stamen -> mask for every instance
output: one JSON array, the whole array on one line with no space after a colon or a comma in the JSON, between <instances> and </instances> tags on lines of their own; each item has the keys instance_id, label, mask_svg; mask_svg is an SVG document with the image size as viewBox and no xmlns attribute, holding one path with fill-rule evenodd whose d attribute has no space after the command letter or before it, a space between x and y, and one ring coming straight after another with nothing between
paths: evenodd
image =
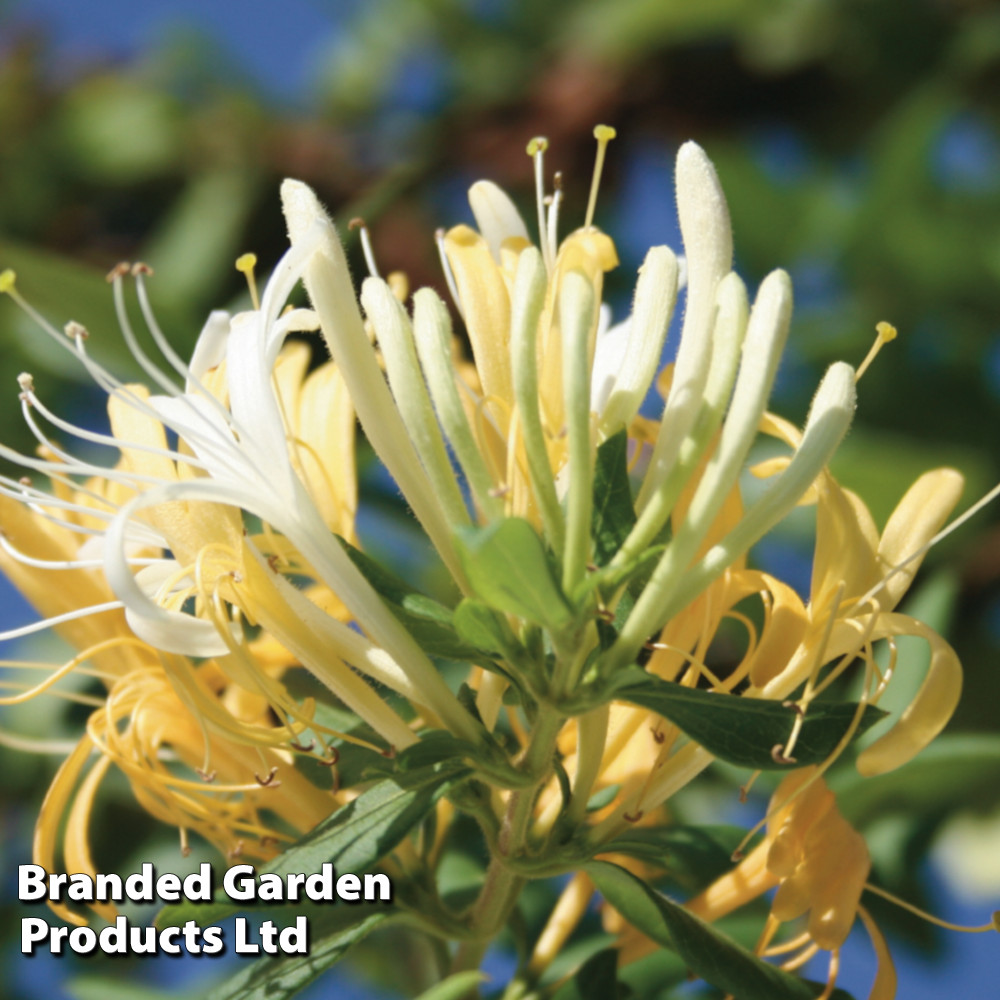
<instances>
[{"instance_id":1,"label":"stamen","mask_svg":"<svg viewBox=\"0 0 1000 1000\"><path fill-rule=\"evenodd\" d=\"M527 145L527 154L533 159L536 191L536 202L538 218L539 240L546 269L550 271L555 257L550 250L546 236L547 232L544 181L544 153L548 147L548 140L544 137L535 137Z\"/></svg>"},{"instance_id":2,"label":"stamen","mask_svg":"<svg viewBox=\"0 0 1000 1000\"><path fill-rule=\"evenodd\" d=\"M378 278L380 274L375 259L369 230L364 219L356 216L349 221L348 226L349 231L358 230L363 253L370 276Z\"/></svg>"},{"instance_id":3,"label":"stamen","mask_svg":"<svg viewBox=\"0 0 1000 1000\"><path fill-rule=\"evenodd\" d=\"M866 881L864 888L869 891L904 909L925 921L949 930L965 933L983 933L991 931L1000 931L1000 911L993 912L991 922L978 926L967 926L955 924L936 917L901 899L888 891Z\"/></svg>"},{"instance_id":4,"label":"stamen","mask_svg":"<svg viewBox=\"0 0 1000 1000\"><path fill-rule=\"evenodd\" d=\"M563 176L561 171L556 171L553 178L554 192L550 199L547 216L546 235L548 246L548 252L552 261L556 258L558 250L558 228L559 210L564 197L563 186Z\"/></svg>"},{"instance_id":5,"label":"stamen","mask_svg":"<svg viewBox=\"0 0 1000 1000\"><path fill-rule=\"evenodd\" d=\"M867 355L855 373L855 382L859 381L862 376L880 352L883 346L897 338L897 329L886 321L881 321L876 325L877 337Z\"/></svg>"},{"instance_id":6,"label":"stamen","mask_svg":"<svg viewBox=\"0 0 1000 1000\"><path fill-rule=\"evenodd\" d=\"M113 601L82 608L35 622L28 625L0 632L0 641L6 641L23 637L74 620L109 611L122 609L125 605L120 601Z\"/></svg>"},{"instance_id":7,"label":"stamen","mask_svg":"<svg viewBox=\"0 0 1000 1000\"><path fill-rule=\"evenodd\" d=\"M583 228L590 228L592 225L607 147L611 140L616 137L616 131L613 127L605 125L597 125L594 130L593 134L598 143L586 216Z\"/></svg>"},{"instance_id":8,"label":"stamen","mask_svg":"<svg viewBox=\"0 0 1000 1000\"><path fill-rule=\"evenodd\" d=\"M15 548L7 537L5 532L0 527L0 547L12 558L23 565L35 568L52 570L73 569L101 569L104 565L103 558L71 560L46 560L33 558ZM156 558L128 559L129 565L151 565L162 561Z\"/></svg>"},{"instance_id":9,"label":"stamen","mask_svg":"<svg viewBox=\"0 0 1000 1000\"><path fill-rule=\"evenodd\" d=\"M255 254L251 253L245 253L238 258L235 263L236 270L244 274L247 282L252 303L256 311L260 311L260 302L255 275L255 269L257 262L257 258Z\"/></svg>"}]
</instances>

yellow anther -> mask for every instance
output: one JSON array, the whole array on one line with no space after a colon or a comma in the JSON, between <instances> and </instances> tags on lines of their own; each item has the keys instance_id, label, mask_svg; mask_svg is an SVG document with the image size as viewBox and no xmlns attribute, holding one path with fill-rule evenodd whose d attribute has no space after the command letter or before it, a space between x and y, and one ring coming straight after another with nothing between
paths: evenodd
<instances>
[{"instance_id":1,"label":"yellow anther","mask_svg":"<svg viewBox=\"0 0 1000 1000\"><path fill-rule=\"evenodd\" d=\"M251 253L245 253L238 258L235 263L235 268L245 276L248 286L252 302L255 310L260 310L260 304L255 277L255 269L257 262L257 258L255 254Z\"/></svg>"},{"instance_id":2,"label":"yellow anther","mask_svg":"<svg viewBox=\"0 0 1000 1000\"><path fill-rule=\"evenodd\" d=\"M898 337L898 330L891 324L885 321L881 321L876 325L877 336L868 354L855 373L855 382L859 381L862 376L877 356L883 346Z\"/></svg>"},{"instance_id":3,"label":"yellow anther","mask_svg":"<svg viewBox=\"0 0 1000 1000\"><path fill-rule=\"evenodd\" d=\"M393 271L388 276L386 280L394 296L400 303L404 303L409 295L409 280L407 274L402 271Z\"/></svg>"},{"instance_id":4,"label":"yellow anther","mask_svg":"<svg viewBox=\"0 0 1000 1000\"><path fill-rule=\"evenodd\" d=\"M9 268L0 272L0 294L8 294L12 292L15 286L16 280L16 274L14 270Z\"/></svg>"},{"instance_id":5,"label":"yellow anther","mask_svg":"<svg viewBox=\"0 0 1000 1000\"><path fill-rule=\"evenodd\" d=\"M879 337L883 343L887 343L895 339L898 335L897 329L891 324L885 321L880 321L876 327Z\"/></svg>"},{"instance_id":6,"label":"yellow anther","mask_svg":"<svg viewBox=\"0 0 1000 1000\"><path fill-rule=\"evenodd\" d=\"M545 137L534 137L528 142L526 150L527 154L532 157L545 152L548 147L548 139Z\"/></svg>"},{"instance_id":7,"label":"yellow anther","mask_svg":"<svg viewBox=\"0 0 1000 1000\"><path fill-rule=\"evenodd\" d=\"M610 141L616 137L616 131L613 127L605 125L599 125L594 128L593 134L598 144L584 227L588 228L592 225L604 162L607 147Z\"/></svg>"}]
</instances>

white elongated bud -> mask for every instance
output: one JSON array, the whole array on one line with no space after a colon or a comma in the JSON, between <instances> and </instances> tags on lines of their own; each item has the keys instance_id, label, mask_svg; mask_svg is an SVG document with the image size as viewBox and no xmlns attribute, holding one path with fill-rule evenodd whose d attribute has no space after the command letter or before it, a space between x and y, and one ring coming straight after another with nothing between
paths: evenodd
<instances>
[{"instance_id":1,"label":"white elongated bud","mask_svg":"<svg viewBox=\"0 0 1000 1000\"><path fill-rule=\"evenodd\" d=\"M640 511L646 506L655 490L667 477L677 459L680 447L696 419L711 358L711 333L715 309L717 285L731 269L733 250L731 226L727 204L714 167L702 148L693 142L687 142L679 150L676 163L676 182L679 218L686 254L688 287L686 312L670 395L665 406L659 435L637 502Z\"/></svg>"},{"instance_id":2,"label":"white elongated bud","mask_svg":"<svg viewBox=\"0 0 1000 1000\"><path fill-rule=\"evenodd\" d=\"M748 510L738 525L693 568L684 584L699 591L788 514L798 503L838 448L850 426L856 403L854 369L846 363L836 362L828 369L813 400L800 444L787 468Z\"/></svg>"},{"instance_id":3,"label":"white elongated bud","mask_svg":"<svg viewBox=\"0 0 1000 1000\"><path fill-rule=\"evenodd\" d=\"M398 485L438 551L456 579L463 578L454 550L449 524L421 464L387 386L364 328L343 250L330 219L310 188L301 182L285 179L280 190L292 248L317 232L319 248L306 268L304 281L322 325L322 331L333 358L342 373L368 439Z\"/></svg>"},{"instance_id":4,"label":"white elongated bud","mask_svg":"<svg viewBox=\"0 0 1000 1000\"><path fill-rule=\"evenodd\" d=\"M499 186L490 181L480 180L472 185L467 196L480 233L486 241L495 260L500 263L500 246L507 239L514 237L529 240L528 232L522 217L511 199Z\"/></svg>"},{"instance_id":5,"label":"white elongated bud","mask_svg":"<svg viewBox=\"0 0 1000 1000\"><path fill-rule=\"evenodd\" d=\"M609 397L601 413L600 429L605 436L609 436L622 427L627 427L638 412L656 373L676 298L678 270L677 259L669 248L662 246L650 249L640 270L636 288L632 315L628 325L627 342L622 363L614 377Z\"/></svg>"},{"instance_id":6,"label":"white elongated bud","mask_svg":"<svg viewBox=\"0 0 1000 1000\"><path fill-rule=\"evenodd\" d=\"M569 486L566 505L566 548L564 562L563 587L567 592L582 578L589 556L593 482L590 423L590 376L589 341L594 327L595 309L593 288L590 281L580 272L570 271L563 279L559 292L559 305L563 355L563 383L568 445Z\"/></svg>"},{"instance_id":7,"label":"white elongated bud","mask_svg":"<svg viewBox=\"0 0 1000 1000\"><path fill-rule=\"evenodd\" d=\"M421 376L410 320L386 282L379 278L370 277L363 283L361 297L363 307L376 332L385 362L391 390L400 414L446 516L453 526L469 524L469 517L446 450L426 386Z\"/></svg>"},{"instance_id":8,"label":"white elongated bud","mask_svg":"<svg viewBox=\"0 0 1000 1000\"><path fill-rule=\"evenodd\" d=\"M459 394L451 359L452 328L447 308L433 289L425 288L415 292L413 326L418 356L438 419L466 477L480 509L492 519L503 515L503 505L492 493L495 485L477 446Z\"/></svg>"}]
</instances>

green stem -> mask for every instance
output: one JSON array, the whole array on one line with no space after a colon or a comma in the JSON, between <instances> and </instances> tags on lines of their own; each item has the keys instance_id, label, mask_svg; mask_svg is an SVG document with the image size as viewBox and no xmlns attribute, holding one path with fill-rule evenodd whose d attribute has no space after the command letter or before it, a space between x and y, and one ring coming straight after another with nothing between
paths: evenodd
<instances>
[{"instance_id":1,"label":"green stem","mask_svg":"<svg viewBox=\"0 0 1000 1000\"><path fill-rule=\"evenodd\" d=\"M556 711L542 707L531 739L518 768L535 779L529 787L513 791L497 839L496 851L487 871L483 887L470 916L470 939L460 945L453 964L453 972L477 968L489 944L506 922L515 905L525 879L510 869L506 860L524 849L534 802L551 771L551 762L557 736L564 720Z\"/></svg>"}]
</instances>

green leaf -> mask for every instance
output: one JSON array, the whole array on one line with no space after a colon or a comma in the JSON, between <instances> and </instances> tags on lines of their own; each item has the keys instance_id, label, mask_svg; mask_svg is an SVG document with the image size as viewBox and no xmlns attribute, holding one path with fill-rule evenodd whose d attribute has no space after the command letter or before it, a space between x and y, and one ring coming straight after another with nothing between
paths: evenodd
<instances>
[{"instance_id":1,"label":"green leaf","mask_svg":"<svg viewBox=\"0 0 1000 1000\"><path fill-rule=\"evenodd\" d=\"M626 429L623 429L598 446L594 471L592 533L594 544L594 559L598 566L604 566L620 548L634 525L636 520L629 477L627 452L628 442Z\"/></svg>"},{"instance_id":2,"label":"green leaf","mask_svg":"<svg viewBox=\"0 0 1000 1000\"><path fill-rule=\"evenodd\" d=\"M321 823L268 865L266 871L284 876L291 873L318 872L323 862L332 862L337 870L354 873L367 871L398 845L415 826L422 821L439 798L468 773L468 768L458 759L453 759L381 780ZM191 918L201 925L207 922L214 922L242 907L228 903L228 909L222 909L226 900L217 898L211 907L211 920L205 920L208 909L204 904L186 902L166 907L157 915L156 926L179 926Z\"/></svg>"},{"instance_id":3,"label":"green leaf","mask_svg":"<svg viewBox=\"0 0 1000 1000\"><path fill-rule=\"evenodd\" d=\"M614 948L605 948L592 956L582 965L573 977L554 994L553 1000L616 1000L620 993L617 977L618 951Z\"/></svg>"},{"instance_id":4,"label":"green leaf","mask_svg":"<svg viewBox=\"0 0 1000 1000\"><path fill-rule=\"evenodd\" d=\"M465 598L459 604L454 613L453 623L460 640L470 645L480 652L515 664L524 658L525 652L504 617L482 602L471 598Z\"/></svg>"},{"instance_id":5,"label":"green leaf","mask_svg":"<svg viewBox=\"0 0 1000 1000\"><path fill-rule=\"evenodd\" d=\"M465 641L457 634L453 622L454 614L451 609L409 586L404 580L377 561L341 538L340 542L356 566L380 595L394 614L425 652L432 656L465 661L477 659L480 650Z\"/></svg>"},{"instance_id":6,"label":"green leaf","mask_svg":"<svg viewBox=\"0 0 1000 1000\"><path fill-rule=\"evenodd\" d=\"M739 1000L815 1000L822 987L791 975L761 960L668 898L656 892L623 868L606 862L595 861L587 864L585 870L607 901L641 932L682 957L694 973L709 983L732 994ZM849 995L836 989L832 995L835 1000L850 1000Z\"/></svg>"},{"instance_id":7,"label":"green leaf","mask_svg":"<svg viewBox=\"0 0 1000 1000\"><path fill-rule=\"evenodd\" d=\"M468 580L475 594L491 607L540 625L554 632L561 630L572 621L572 611L554 577L543 542L530 524L521 518L507 518L482 528L463 528L457 534L459 557Z\"/></svg>"},{"instance_id":8,"label":"green leaf","mask_svg":"<svg viewBox=\"0 0 1000 1000\"><path fill-rule=\"evenodd\" d=\"M645 672L629 671L636 684L627 676L621 679L622 686L615 689L613 697L645 707L669 720L713 755L733 765L764 770L787 770L790 765L778 763L771 754L775 747L783 747L791 734L795 716L794 710L779 702L688 688L661 679ZM799 767L819 763L830 755L849 728L858 707L853 703L837 702L815 702L809 706L793 751L795 762ZM874 706L867 706L854 736L859 736L887 714Z\"/></svg>"},{"instance_id":9,"label":"green leaf","mask_svg":"<svg viewBox=\"0 0 1000 1000\"><path fill-rule=\"evenodd\" d=\"M601 845L600 853L621 853L652 863L666 870L671 880L691 893L696 893L733 867L732 854L744 839L745 829L733 826L712 826L698 827L678 824L658 827L633 827L612 841Z\"/></svg>"},{"instance_id":10,"label":"green leaf","mask_svg":"<svg viewBox=\"0 0 1000 1000\"><path fill-rule=\"evenodd\" d=\"M349 948L377 927L391 919L392 913L386 910L363 910L359 908L346 907L330 911L310 926L310 946L308 955L267 956L247 964L234 976L210 991L207 1000L285 1000L303 989L323 972L340 960Z\"/></svg>"},{"instance_id":11,"label":"green leaf","mask_svg":"<svg viewBox=\"0 0 1000 1000\"><path fill-rule=\"evenodd\" d=\"M475 991L478 986L489 977L478 969L455 973L421 993L415 1000L459 1000Z\"/></svg>"}]
</instances>

